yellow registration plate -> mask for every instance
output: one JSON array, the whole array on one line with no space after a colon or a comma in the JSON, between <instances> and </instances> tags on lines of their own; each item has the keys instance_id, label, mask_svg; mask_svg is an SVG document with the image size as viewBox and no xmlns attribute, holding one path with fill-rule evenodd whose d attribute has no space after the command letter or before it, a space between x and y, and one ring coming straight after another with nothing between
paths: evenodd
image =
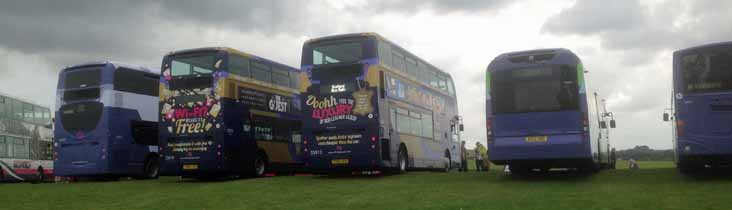
<instances>
[{"instance_id":1,"label":"yellow registration plate","mask_svg":"<svg viewBox=\"0 0 732 210\"><path fill-rule=\"evenodd\" d=\"M186 170L194 170L198 169L198 165L196 164L185 164L184 166L183 164L183 169Z\"/></svg>"},{"instance_id":2,"label":"yellow registration plate","mask_svg":"<svg viewBox=\"0 0 732 210\"><path fill-rule=\"evenodd\" d=\"M335 159L331 160L331 162L333 165L345 165L349 163L349 159Z\"/></svg>"},{"instance_id":3,"label":"yellow registration plate","mask_svg":"<svg viewBox=\"0 0 732 210\"><path fill-rule=\"evenodd\" d=\"M530 137L526 137L525 140L527 142L547 142L547 136L528 136Z\"/></svg>"}]
</instances>

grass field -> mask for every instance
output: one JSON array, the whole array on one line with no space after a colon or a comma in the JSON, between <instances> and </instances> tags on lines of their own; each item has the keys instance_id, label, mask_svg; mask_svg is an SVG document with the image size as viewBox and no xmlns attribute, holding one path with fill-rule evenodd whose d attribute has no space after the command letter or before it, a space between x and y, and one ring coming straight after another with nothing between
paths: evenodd
<instances>
[{"instance_id":1,"label":"grass field","mask_svg":"<svg viewBox=\"0 0 732 210\"><path fill-rule=\"evenodd\" d=\"M374 177L348 177L342 178L287 176L267 178L209 182L183 181L168 177L158 180L78 183L68 184L0 184L0 209L58 209L69 210L92 209L183 209L187 210L208 209L564 209L643 209L732 209L732 178L720 177L698 179L685 177L676 172L671 162L640 162L641 170L637 171L626 170L628 164L619 163L618 170L604 171L589 177L566 177L557 175L541 178L516 178L503 173L496 167L489 173L470 172L466 173L411 172L401 175Z\"/></svg>"}]
</instances>

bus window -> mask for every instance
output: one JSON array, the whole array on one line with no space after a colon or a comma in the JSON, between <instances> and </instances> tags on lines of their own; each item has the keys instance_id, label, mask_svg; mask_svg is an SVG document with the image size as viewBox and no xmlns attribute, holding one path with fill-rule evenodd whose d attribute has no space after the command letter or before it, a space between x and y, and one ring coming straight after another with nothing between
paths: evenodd
<instances>
[{"instance_id":1,"label":"bus window","mask_svg":"<svg viewBox=\"0 0 732 210\"><path fill-rule=\"evenodd\" d=\"M174 57L171 63L171 75L174 76L198 75L205 74L210 74L213 72L215 61L215 55L196 55L192 56Z\"/></svg>"},{"instance_id":2,"label":"bus window","mask_svg":"<svg viewBox=\"0 0 732 210\"><path fill-rule=\"evenodd\" d=\"M71 71L64 74L64 88L79 88L84 87L99 86L101 79L101 70L102 66L95 66L91 67L85 67L71 70Z\"/></svg>"},{"instance_id":3,"label":"bus window","mask_svg":"<svg viewBox=\"0 0 732 210\"><path fill-rule=\"evenodd\" d=\"M579 108L579 98L577 80L575 71L568 67L556 68L548 68L542 67L538 68L521 69L509 71L497 72L493 75L492 81L492 92L494 96L494 110L496 114L507 113L543 112L556 111L575 110Z\"/></svg>"},{"instance_id":4,"label":"bus window","mask_svg":"<svg viewBox=\"0 0 732 210\"><path fill-rule=\"evenodd\" d=\"M231 55L229 58L229 72L244 77L250 77L251 73L250 72L249 64L249 60L246 58L239 55Z\"/></svg>"},{"instance_id":5,"label":"bus window","mask_svg":"<svg viewBox=\"0 0 732 210\"><path fill-rule=\"evenodd\" d=\"M273 67L272 70L272 82L277 85L285 87L289 87L290 86L289 79L288 71L286 70L275 67Z\"/></svg>"},{"instance_id":6,"label":"bus window","mask_svg":"<svg viewBox=\"0 0 732 210\"><path fill-rule=\"evenodd\" d=\"M326 64L341 63L349 63L354 62L360 60L363 56L363 48L361 42L344 42L346 43L329 44L313 47L313 58L312 62L316 65Z\"/></svg>"},{"instance_id":7,"label":"bus window","mask_svg":"<svg viewBox=\"0 0 732 210\"><path fill-rule=\"evenodd\" d=\"M135 70L124 68L118 68L114 73L114 90L151 96L158 96L159 86L158 81L155 75Z\"/></svg>"},{"instance_id":8,"label":"bus window","mask_svg":"<svg viewBox=\"0 0 732 210\"><path fill-rule=\"evenodd\" d=\"M732 67L732 52L722 52L708 51L710 52L690 54L683 56L681 60L682 64L683 78L684 76L683 83L684 89L689 92L695 92L699 93L708 92L727 91L732 90Z\"/></svg>"},{"instance_id":9,"label":"bus window","mask_svg":"<svg viewBox=\"0 0 732 210\"><path fill-rule=\"evenodd\" d=\"M432 139L433 137L433 122L432 120L433 118L431 114L424 114L422 115L421 126L421 136L426 137Z\"/></svg>"},{"instance_id":10,"label":"bus window","mask_svg":"<svg viewBox=\"0 0 732 210\"><path fill-rule=\"evenodd\" d=\"M447 83L448 93L452 96L456 95L455 94L454 86L453 82L451 78L448 78Z\"/></svg>"},{"instance_id":11,"label":"bus window","mask_svg":"<svg viewBox=\"0 0 732 210\"><path fill-rule=\"evenodd\" d=\"M406 57L406 68L407 72L410 76L417 77L417 63L415 60L408 57Z\"/></svg>"},{"instance_id":12,"label":"bus window","mask_svg":"<svg viewBox=\"0 0 732 210\"><path fill-rule=\"evenodd\" d=\"M381 59L378 59L384 64L393 67L391 56L390 48L391 48L388 43L381 41L378 44L378 51L379 55L377 56Z\"/></svg>"},{"instance_id":13,"label":"bus window","mask_svg":"<svg viewBox=\"0 0 732 210\"><path fill-rule=\"evenodd\" d=\"M252 60L251 64L252 68L252 77L256 80L258 80L264 82L271 83L272 81L272 75L271 68L270 66L260 62Z\"/></svg>"},{"instance_id":14,"label":"bus window","mask_svg":"<svg viewBox=\"0 0 732 210\"><path fill-rule=\"evenodd\" d=\"M393 49L392 50L392 61L394 68L396 68L398 71L405 72L406 67L405 66L405 56Z\"/></svg>"},{"instance_id":15,"label":"bus window","mask_svg":"<svg viewBox=\"0 0 732 210\"><path fill-rule=\"evenodd\" d=\"M87 132L93 130L97 125L101 118L102 112L102 104L97 102L84 102L80 103L68 104L61 106L59 112L61 116L59 116L61 123L65 130L71 132L75 133L80 131L83 132Z\"/></svg>"},{"instance_id":16,"label":"bus window","mask_svg":"<svg viewBox=\"0 0 732 210\"><path fill-rule=\"evenodd\" d=\"M300 73L298 72L290 71L289 74L290 83L290 87L296 89L300 89L300 77L299 79Z\"/></svg>"}]
</instances>

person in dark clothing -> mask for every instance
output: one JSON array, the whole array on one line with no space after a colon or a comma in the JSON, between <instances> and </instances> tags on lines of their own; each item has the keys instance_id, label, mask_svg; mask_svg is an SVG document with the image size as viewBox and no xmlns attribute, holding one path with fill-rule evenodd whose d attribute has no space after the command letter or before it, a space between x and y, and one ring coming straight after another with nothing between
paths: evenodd
<instances>
[{"instance_id":1,"label":"person in dark clothing","mask_svg":"<svg viewBox=\"0 0 732 210\"><path fill-rule=\"evenodd\" d=\"M467 157L467 150L465 147L465 141L462 141L461 144L461 162L460 171L465 172L469 171L468 170Z\"/></svg>"}]
</instances>

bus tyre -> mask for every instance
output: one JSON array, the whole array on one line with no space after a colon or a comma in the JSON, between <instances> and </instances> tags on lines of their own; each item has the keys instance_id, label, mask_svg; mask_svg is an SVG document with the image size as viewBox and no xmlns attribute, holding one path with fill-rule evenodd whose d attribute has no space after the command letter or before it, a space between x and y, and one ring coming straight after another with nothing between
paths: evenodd
<instances>
[{"instance_id":1,"label":"bus tyre","mask_svg":"<svg viewBox=\"0 0 732 210\"><path fill-rule=\"evenodd\" d=\"M399 149L397 161L398 159L398 169L399 173L401 173L406 172L406 171L408 167L408 157L405 149L403 147Z\"/></svg>"},{"instance_id":2,"label":"bus tyre","mask_svg":"<svg viewBox=\"0 0 732 210\"><path fill-rule=\"evenodd\" d=\"M446 160L444 171L445 172L449 172L451 168L451 163L452 163L450 154L448 153L450 152L446 152L445 154Z\"/></svg>"},{"instance_id":3,"label":"bus tyre","mask_svg":"<svg viewBox=\"0 0 732 210\"><path fill-rule=\"evenodd\" d=\"M159 176L159 168L158 159L153 156L153 157L148 158L144 166L144 174L143 179L157 179Z\"/></svg>"},{"instance_id":4,"label":"bus tyre","mask_svg":"<svg viewBox=\"0 0 732 210\"><path fill-rule=\"evenodd\" d=\"M264 176L267 169L267 157L260 153L258 153L254 161L253 175L256 177L262 177Z\"/></svg>"}]
</instances>

